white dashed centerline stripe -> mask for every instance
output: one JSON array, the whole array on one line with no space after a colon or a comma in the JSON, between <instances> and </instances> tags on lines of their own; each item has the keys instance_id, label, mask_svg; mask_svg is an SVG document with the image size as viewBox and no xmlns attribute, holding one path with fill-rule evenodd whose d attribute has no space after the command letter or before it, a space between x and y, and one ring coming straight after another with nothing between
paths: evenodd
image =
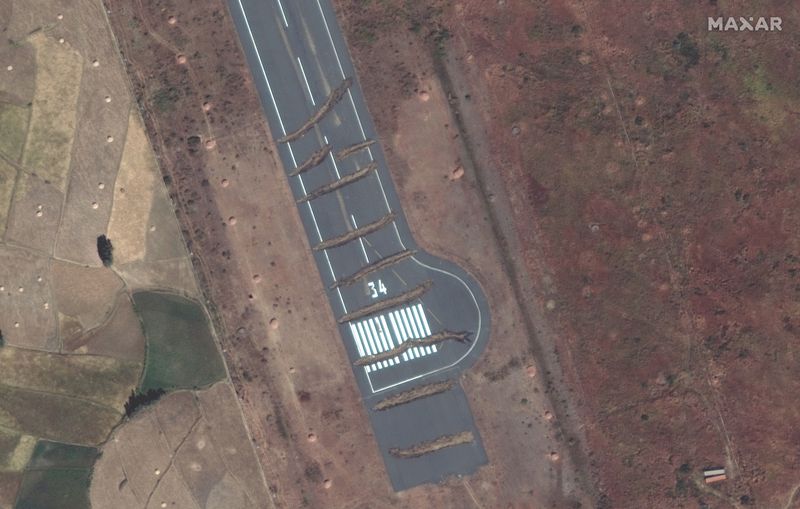
<instances>
[{"instance_id":1,"label":"white dashed centerline stripe","mask_svg":"<svg viewBox=\"0 0 800 509\"><path fill-rule=\"evenodd\" d=\"M311 89L301 61L299 57L297 57L297 61L304 81L311 101L312 105L316 105Z\"/></svg>"},{"instance_id":2,"label":"white dashed centerline stripe","mask_svg":"<svg viewBox=\"0 0 800 509\"><path fill-rule=\"evenodd\" d=\"M285 27L288 28L288 23L281 0L277 0L277 2L281 15L283 22Z\"/></svg>"},{"instance_id":3,"label":"white dashed centerline stripe","mask_svg":"<svg viewBox=\"0 0 800 509\"><path fill-rule=\"evenodd\" d=\"M264 65L263 60L257 47L247 15L241 0L237 0L239 5L253 49L257 58L259 66L265 81L275 113L278 119L283 137L286 135L286 130ZM311 203L307 202L308 208L317 233L321 242L323 240L321 234ZM336 276L329 258L327 250L323 250L332 279L336 282ZM337 295L341 304L345 314L347 313L347 308L342 297L341 290L337 287ZM286 143L295 169L297 167L297 163L290 143ZM301 177L300 179L301 186L303 189L303 195L307 194ZM322 11L320 5L320 13Z\"/></svg>"},{"instance_id":4,"label":"white dashed centerline stripe","mask_svg":"<svg viewBox=\"0 0 800 509\"><path fill-rule=\"evenodd\" d=\"M369 258L366 251L363 236L361 236L358 238L362 252L367 264L371 263L370 262ZM350 215L351 219L354 229L358 229L358 227L355 218L353 214Z\"/></svg>"},{"instance_id":5,"label":"white dashed centerline stripe","mask_svg":"<svg viewBox=\"0 0 800 509\"><path fill-rule=\"evenodd\" d=\"M337 179L341 179L341 175L337 164L334 156L331 152L330 156L329 156L333 165L335 173L337 177ZM326 139L326 143L328 143L327 138Z\"/></svg>"}]
</instances>

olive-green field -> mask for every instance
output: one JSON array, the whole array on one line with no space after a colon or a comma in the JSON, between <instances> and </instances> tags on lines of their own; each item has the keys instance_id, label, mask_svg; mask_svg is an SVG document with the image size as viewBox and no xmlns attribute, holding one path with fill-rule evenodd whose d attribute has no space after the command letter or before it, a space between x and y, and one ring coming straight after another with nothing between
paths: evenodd
<instances>
[{"instance_id":1,"label":"olive-green field","mask_svg":"<svg viewBox=\"0 0 800 509\"><path fill-rule=\"evenodd\" d=\"M141 292L133 295L134 305L141 319L147 343L144 375L139 389L144 392L150 389L189 389L203 387L225 378L226 374L223 362L212 335L208 321L200 305L183 297L159 292Z\"/></svg>"}]
</instances>

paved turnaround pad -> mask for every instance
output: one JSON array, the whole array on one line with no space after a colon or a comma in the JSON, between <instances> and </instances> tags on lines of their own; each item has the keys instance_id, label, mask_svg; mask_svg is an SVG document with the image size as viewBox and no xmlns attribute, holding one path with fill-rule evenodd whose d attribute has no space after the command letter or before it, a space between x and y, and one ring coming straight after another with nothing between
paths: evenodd
<instances>
[{"instance_id":1,"label":"paved turnaround pad","mask_svg":"<svg viewBox=\"0 0 800 509\"><path fill-rule=\"evenodd\" d=\"M465 395L457 380L460 372L473 364L488 342L490 322L485 297L476 282L460 267L419 250L410 232L381 149L376 134L332 7L328 0L229 0L229 5L268 120L324 284L343 339L389 475L396 491L439 480L449 475L469 474L488 462ZM445 380L456 380L452 390L378 412L372 408L384 398L422 385ZM415 458L401 458L389 452L465 431L473 433L473 442L441 449Z\"/></svg>"}]
</instances>

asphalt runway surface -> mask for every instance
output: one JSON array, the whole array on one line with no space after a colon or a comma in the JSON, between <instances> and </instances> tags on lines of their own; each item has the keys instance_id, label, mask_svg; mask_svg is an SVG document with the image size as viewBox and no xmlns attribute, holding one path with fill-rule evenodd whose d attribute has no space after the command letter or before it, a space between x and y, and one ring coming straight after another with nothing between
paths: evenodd
<instances>
[{"instance_id":1,"label":"asphalt runway surface","mask_svg":"<svg viewBox=\"0 0 800 509\"><path fill-rule=\"evenodd\" d=\"M398 491L454 475L470 474L488 461L464 392L457 380L460 373L475 362L489 340L490 320L487 303L479 286L464 270L450 262L427 254L417 247L405 218L334 11L328 0L227 0L282 161L344 344L393 487ZM382 399L428 383L455 379L452 390L380 411L372 409ZM442 436L471 431L475 441L412 458L401 458L389 451L394 448L404 449ZM430 341L443 333L466 333L468 340L445 339L439 342Z\"/></svg>"}]
</instances>

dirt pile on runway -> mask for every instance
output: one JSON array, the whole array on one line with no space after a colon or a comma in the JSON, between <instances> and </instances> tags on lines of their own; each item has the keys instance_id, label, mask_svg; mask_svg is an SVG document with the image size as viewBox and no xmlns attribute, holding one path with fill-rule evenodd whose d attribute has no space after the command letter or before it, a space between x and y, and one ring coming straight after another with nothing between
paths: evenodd
<instances>
[{"instance_id":1,"label":"dirt pile on runway","mask_svg":"<svg viewBox=\"0 0 800 509\"><path fill-rule=\"evenodd\" d=\"M408 350L417 347L421 348L428 346L436 345L449 340L453 340L463 343L469 341L469 333L465 332L459 332L441 331L421 339L414 339L406 341L391 349L377 354L361 357L353 363L358 366L365 366L377 362L390 359L402 354Z\"/></svg>"},{"instance_id":2,"label":"dirt pile on runway","mask_svg":"<svg viewBox=\"0 0 800 509\"><path fill-rule=\"evenodd\" d=\"M390 454L400 458L413 458L422 456L446 448L473 442L474 438L473 433L466 431L453 435L449 435L440 437L431 441L423 442L409 448L404 449L394 448L390 449Z\"/></svg>"},{"instance_id":3,"label":"dirt pile on runway","mask_svg":"<svg viewBox=\"0 0 800 509\"><path fill-rule=\"evenodd\" d=\"M428 280L408 291L393 297L379 301L352 312L346 314L339 319L339 323L345 323L359 319L380 312L384 310L402 305L420 297L433 287L432 280Z\"/></svg>"},{"instance_id":4,"label":"dirt pile on runway","mask_svg":"<svg viewBox=\"0 0 800 509\"><path fill-rule=\"evenodd\" d=\"M308 121L295 131L287 134L278 140L281 143L286 143L294 141L311 129L330 111L347 92L353 81L351 77L347 77L337 88L333 90L323 104Z\"/></svg>"},{"instance_id":5,"label":"dirt pile on runway","mask_svg":"<svg viewBox=\"0 0 800 509\"><path fill-rule=\"evenodd\" d=\"M416 387L410 390L396 394L382 400L372 408L375 410L381 411L398 406L409 403L416 400L428 397L445 392L454 387L455 382L451 380L429 384Z\"/></svg>"}]
</instances>

